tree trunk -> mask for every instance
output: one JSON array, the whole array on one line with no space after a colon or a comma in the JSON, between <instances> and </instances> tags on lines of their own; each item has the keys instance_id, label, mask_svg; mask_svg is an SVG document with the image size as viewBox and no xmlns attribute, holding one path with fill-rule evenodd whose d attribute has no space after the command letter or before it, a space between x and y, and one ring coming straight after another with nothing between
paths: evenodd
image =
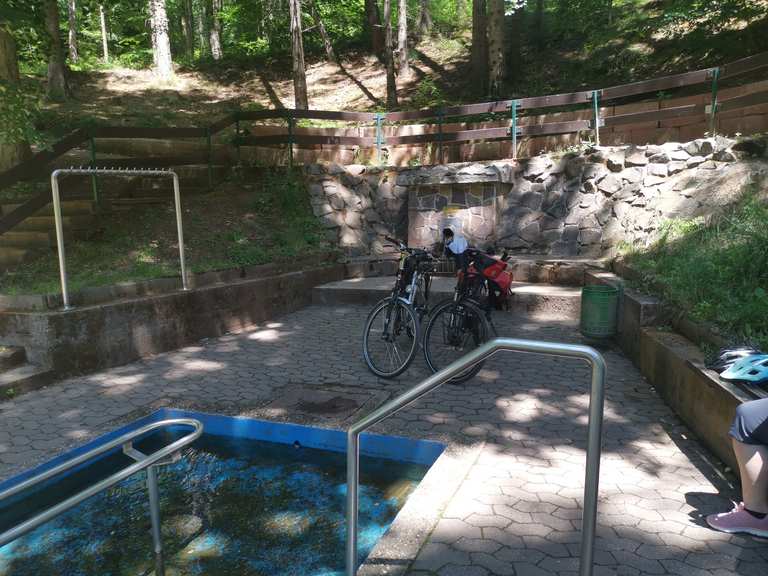
<instances>
[{"instance_id":1,"label":"tree trunk","mask_svg":"<svg viewBox=\"0 0 768 576\"><path fill-rule=\"evenodd\" d=\"M384 0L384 12L383 16L384 20L385 38L384 54L386 69L387 103L387 107L390 111L398 106L394 56L393 33L391 19L392 0Z\"/></svg>"},{"instance_id":2,"label":"tree trunk","mask_svg":"<svg viewBox=\"0 0 768 576\"><path fill-rule=\"evenodd\" d=\"M291 44L292 48L293 72L293 77L295 100L295 108L300 109L309 109L306 77L302 33L301 10L301 0L289 0Z\"/></svg>"},{"instance_id":3,"label":"tree trunk","mask_svg":"<svg viewBox=\"0 0 768 576\"><path fill-rule=\"evenodd\" d=\"M429 4L429 0L421 0L420 9L419 21L417 29L417 34L419 38L421 38L429 34L433 25Z\"/></svg>"},{"instance_id":4,"label":"tree trunk","mask_svg":"<svg viewBox=\"0 0 768 576\"><path fill-rule=\"evenodd\" d=\"M326 29L316 4L316 0L309 0L309 7L311 15L322 39L324 47L328 60L335 63L337 60L332 43Z\"/></svg>"},{"instance_id":5,"label":"tree trunk","mask_svg":"<svg viewBox=\"0 0 768 576\"><path fill-rule=\"evenodd\" d=\"M46 0L45 5L45 28L48 36L49 50L47 77L48 82L47 89L47 95L49 99L56 101L61 101L70 97L70 92L65 73L65 60L59 32L59 12L57 0Z\"/></svg>"},{"instance_id":6,"label":"tree trunk","mask_svg":"<svg viewBox=\"0 0 768 576\"><path fill-rule=\"evenodd\" d=\"M100 24L102 44L103 58L104 63L109 63L109 51L108 40L107 23L105 10L103 4L99 4L99 8Z\"/></svg>"},{"instance_id":7,"label":"tree trunk","mask_svg":"<svg viewBox=\"0 0 768 576\"><path fill-rule=\"evenodd\" d=\"M76 1L76 0L68 0L67 4L68 6L68 46L70 59L73 63L77 63L79 60L77 34Z\"/></svg>"},{"instance_id":8,"label":"tree trunk","mask_svg":"<svg viewBox=\"0 0 768 576\"><path fill-rule=\"evenodd\" d=\"M543 0L536 0L536 5L535 9L534 22L535 45L540 51L544 45L543 14Z\"/></svg>"},{"instance_id":9,"label":"tree trunk","mask_svg":"<svg viewBox=\"0 0 768 576\"><path fill-rule=\"evenodd\" d=\"M510 23L509 49L507 54L508 58L507 71L507 81L508 85L514 85L519 79L522 72L522 44L521 40L527 28L525 25L525 4L519 4L516 8L511 18Z\"/></svg>"},{"instance_id":10,"label":"tree trunk","mask_svg":"<svg viewBox=\"0 0 768 576\"><path fill-rule=\"evenodd\" d=\"M208 9L210 17L210 27L209 32L211 55L214 60L220 60L223 55L221 41L221 21L219 16L222 8L222 0L208 0Z\"/></svg>"},{"instance_id":11,"label":"tree trunk","mask_svg":"<svg viewBox=\"0 0 768 576\"><path fill-rule=\"evenodd\" d=\"M473 80L473 84L480 93L485 95L488 81L488 52L487 29L487 15L486 0L473 0L472 9L472 36L471 59L471 72Z\"/></svg>"},{"instance_id":12,"label":"tree trunk","mask_svg":"<svg viewBox=\"0 0 768 576\"><path fill-rule=\"evenodd\" d=\"M209 31L210 27L209 16L210 13L206 1L201 1L199 4L199 11L200 15L197 21L200 47L200 52L202 56L208 55L211 51L210 40L210 35Z\"/></svg>"},{"instance_id":13,"label":"tree trunk","mask_svg":"<svg viewBox=\"0 0 768 576\"><path fill-rule=\"evenodd\" d=\"M501 96L503 88L505 69L504 55L505 53L505 0L490 0L488 19L489 23L488 27L489 73L488 87L489 95L493 97L497 97Z\"/></svg>"},{"instance_id":14,"label":"tree trunk","mask_svg":"<svg viewBox=\"0 0 768 576\"><path fill-rule=\"evenodd\" d=\"M188 59L191 60L194 58L194 36L195 32L192 0L183 0L182 9L182 21L181 21L186 53Z\"/></svg>"},{"instance_id":15,"label":"tree trunk","mask_svg":"<svg viewBox=\"0 0 768 576\"><path fill-rule=\"evenodd\" d=\"M0 82L7 83L12 89L18 85L19 79L18 63L15 43L14 39L9 30L0 23ZM17 142L7 143L0 139L0 172L7 170L19 163L28 157L30 153L29 145L25 142Z\"/></svg>"},{"instance_id":16,"label":"tree trunk","mask_svg":"<svg viewBox=\"0 0 768 576\"><path fill-rule=\"evenodd\" d=\"M150 4L150 13L151 33L153 56L153 60L155 71L159 78L164 79L171 79L174 75L173 65L170 45L168 21L165 0L149 0Z\"/></svg>"},{"instance_id":17,"label":"tree trunk","mask_svg":"<svg viewBox=\"0 0 768 576\"><path fill-rule=\"evenodd\" d=\"M384 45L384 37L379 13L377 0L365 0L366 21L371 40L371 48L374 54L378 56L383 55Z\"/></svg>"},{"instance_id":18,"label":"tree trunk","mask_svg":"<svg viewBox=\"0 0 768 576\"><path fill-rule=\"evenodd\" d=\"M407 77L410 73L408 46L407 8L407 0L399 0L398 15L398 45L397 49L399 74Z\"/></svg>"}]
</instances>

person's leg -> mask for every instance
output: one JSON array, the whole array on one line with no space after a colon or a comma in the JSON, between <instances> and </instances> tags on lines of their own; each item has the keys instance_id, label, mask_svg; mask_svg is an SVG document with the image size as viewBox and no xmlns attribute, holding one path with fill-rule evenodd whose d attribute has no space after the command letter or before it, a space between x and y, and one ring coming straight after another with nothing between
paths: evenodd
<instances>
[{"instance_id":1,"label":"person's leg","mask_svg":"<svg viewBox=\"0 0 768 576\"><path fill-rule=\"evenodd\" d=\"M743 404L738 407L730 432L733 442L733 447L740 471L743 502L738 504L731 512L711 515L706 518L708 524L714 529L730 533L745 533L768 538L768 398Z\"/></svg>"},{"instance_id":2,"label":"person's leg","mask_svg":"<svg viewBox=\"0 0 768 576\"><path fill-rule=\"evenodd\" d=\"M743 501L746 509L753 512L764 514L768 513L768 446L748 444L733 439L733 446L740 471Z\"/></svg>"}]
</instances>

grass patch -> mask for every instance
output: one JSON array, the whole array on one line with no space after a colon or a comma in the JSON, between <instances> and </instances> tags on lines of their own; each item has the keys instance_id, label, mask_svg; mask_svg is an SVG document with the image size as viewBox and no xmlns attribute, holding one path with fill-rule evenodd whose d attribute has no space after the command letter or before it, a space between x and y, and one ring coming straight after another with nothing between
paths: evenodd
<instances>
[{"instance_id":1,"label":"grass patch","mask_svg":"<svg viewBox=\"0 0 768 576\"><path fill-rule=\"evenodd\" d=\"M197 272L286 261L301 257L327 253L332 249L324 237L324 231L312 212L304 185L298 172L273 171L255 183L224 183L212 193L183 199L184 231L187 262L189 270ZM82 288L179 275L178 246L173 205L169 204L107 215L102 218L99 235L91 240L68 242L66 250L70 290L75 291ZM59 292L57 255L52 251L2 274L0 278L0 292L8 294L51 293Z\"/></svg>"},{"instance_id":2,"label":"grass patch","mask_svg":"<svg viewBox=\"0 0 768 576\"><path fill-rule=\"evenodd\" d=\"M753 343L768 350L768 224L768 201L762 183L747 192L739 204L725 213L707 221L701 219L669 221L659 239L648 251L628 253L627 261L647 277L646 287L690 313L693 318L713 323L732 335L735 341Z\"/></svg>"}]
</instances>

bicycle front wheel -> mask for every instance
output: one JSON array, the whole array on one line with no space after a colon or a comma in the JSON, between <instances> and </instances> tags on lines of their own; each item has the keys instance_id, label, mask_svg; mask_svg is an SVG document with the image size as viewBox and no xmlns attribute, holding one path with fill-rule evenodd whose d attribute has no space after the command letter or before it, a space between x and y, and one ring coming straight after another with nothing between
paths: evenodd
<instances>
[{"instance_id":1,"label":"bicycle front wheel","mask_svg":"<svg viewBox=\"0 0 768 576\"><path fill-rule=\"evenodd\" d=\"M424 331L424 352L426 361L429 367L433 372L437 372L479 346L487 340L490 333L488 322L480 309L473 304L465 301L456 302L449 300L437 305L431 313ZM462 383L474 377L482 368L483 363L480 362L451 379L450 383Z\"/></svg>"},{"instance_id":2,"label":"bicycle front wheel","mask_svg":"<svg viewBox=\"0 0 768 576\"><path fill-rule=\"evenodd\" d=\"M399 300L389 297L379 302L369 315L366 321L363 338L363 355L368 368L376 375L383 378L393 378L399 375L407 369L416 354L418 343L419 324L418 319L412 308Z\"/></svg>"}]
</instances>

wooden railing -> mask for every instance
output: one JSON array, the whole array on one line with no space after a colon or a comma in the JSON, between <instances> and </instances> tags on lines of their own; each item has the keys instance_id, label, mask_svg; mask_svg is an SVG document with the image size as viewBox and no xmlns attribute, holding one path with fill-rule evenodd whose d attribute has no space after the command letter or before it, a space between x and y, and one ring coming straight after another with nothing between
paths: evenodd
<instances>
[{"instance_id":1,"label":"wooden railing","mask_svg":"<svg viewBox=\"0 0 768 576\"><path fill-rule=\"evenodd\" d=\"M768 68L768 51L725 65L602 89L411 111L398 111L385 113L283 109L256 111L238 111L202 128L97 127L77 130L20 164L0 174L0 190L21 182L37 179L46 172L49 164L64 154L90 141L92 152L96 138L139 139L205 138L207 145L205 159L212 179L212 137L233 125L237 128L231 142L235 147L288 145L289 162L293 164L293 146L354 146L377 149L380 159L383 147L429 143L446 144L469 142L509 140L513 142L513 156L518 138L592 131L598 143L600 128L696 116L708 115L713 127L716 113L768 103L768 89L721 101L717 99L719 81ZM689 86L706 86L711 93L709 104L691 104L655 110L605 116L601 115L601 109L606 103ZM374 136L296 133L296 121L304 119L327 120L373 124ZM524 123L522 112L552 108L591 109L591 119L536 123ZM507 114L509 126L443 131L445 119L477 116L489 114ZM44 193L30 199L0 220L1 235L47 204L51 195ZM110 159L109 164L116 167L155 166L174 166L200 162L200 157ZM240 123L275 119L286 120L285 132L262 135L242 135ZM432 120L438 130L420 134L400 134L411 120ZM384 123L397 126L397 134L384 135ZM91 167L97 161L92 153Z\"/></svg>"}]
</instances>

